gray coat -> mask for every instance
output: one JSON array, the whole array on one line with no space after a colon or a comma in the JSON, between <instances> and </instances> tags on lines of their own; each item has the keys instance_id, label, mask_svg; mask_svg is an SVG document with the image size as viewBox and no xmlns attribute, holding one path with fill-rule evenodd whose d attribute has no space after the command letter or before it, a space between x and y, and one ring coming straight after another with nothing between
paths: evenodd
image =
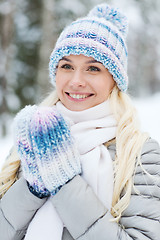
<instances>
[{"instance_id":1,"label":"gray coat","mask_svg":"<svg viewBox=\"0 0 160 240\"><path fill-rule=\"evenodd\" d=\"M129 240L133 239L142 240L160 240L160 148L157 142L151 139L144 144L141 156L143 168L151 175L149 176L143 171L141 167L137 167L133 185L141 192L138 195L133 189L129 206L127 208L123 213L119 223L111 222L112 217L110 213L100 201L81 176L77 176L68 183L62 187L60 191L52 198L52 203L57 210L66 227L63 232L63 236L62 240L71 240L75 239L82 240ZM26 182L22 176L11 188L10 188L1 200L0 205L0 240L21 240L24 236L29 223L37 210L43 205L46 199L40 199L34 196L28 189ZM113 160L115 155L115 145L112 145L108 148Z\"/></svg>"}]
</instances>

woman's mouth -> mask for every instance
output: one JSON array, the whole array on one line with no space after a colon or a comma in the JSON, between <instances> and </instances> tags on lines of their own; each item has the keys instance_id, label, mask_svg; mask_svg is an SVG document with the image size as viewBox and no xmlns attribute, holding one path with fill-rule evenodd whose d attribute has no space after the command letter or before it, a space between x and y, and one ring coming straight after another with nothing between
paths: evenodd
<instances>
[{"instance_id":1,"label":"woman's mouth","mask_svg":"<svg viewBox=\"0 0 160 240\"><path fill-rule=\"evenodd\" d=\"M78 94L74 93L70 93L66 92L67 95L71 98L77 100L83 100L94 95L95 94L79 94L81 93Z\"/></svg>"}]
</instances>

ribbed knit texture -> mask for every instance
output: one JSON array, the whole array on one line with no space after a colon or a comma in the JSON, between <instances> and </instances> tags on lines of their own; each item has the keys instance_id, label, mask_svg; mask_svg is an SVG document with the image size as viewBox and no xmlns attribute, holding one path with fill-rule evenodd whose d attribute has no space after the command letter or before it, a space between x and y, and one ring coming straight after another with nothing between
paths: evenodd
<instances>
[{"instance_id":1,"label":"ribbed knit texture","mask_svg":"<svg viewBox=\"0 0 160 240\"><path fill-rule=\"evenodd\" d=\"M127 65L127 47L125 41L127 35L128 25L128 21L125 15L121 13L119 9L111 7L107 4L100 4L92 9L86 17L78 19L65 28L62 32L56 43L55 47L52 52L50 58L49 68L50 72L51 82L55 85L55 78L56 68L60 59L61 59L65 56L74 55L78 55L82 54L86 56L91 57L100 62L107 68L112 75L118 86L121 91L126 91L128 86Z\"/></svg>"},{"instance_id":2,"label":"ribbed knit texture","mask_svg":"<svg viewBox=\"0 0 160 240\"><path fill-rule=\"evenodd\" d=\"M72 137L68 126L61 115L57 111L54 107L47 107L27 106L18 113L15 119L15 128L14 126L15 134L15 144L19 153L22 164L22 168L24 177L35 190L36 192L47 196L50 194L54 195L59 187L62 186L76 175L81 173L80 159L78 151L73 138Z\"/></svg>"}]
</instances>

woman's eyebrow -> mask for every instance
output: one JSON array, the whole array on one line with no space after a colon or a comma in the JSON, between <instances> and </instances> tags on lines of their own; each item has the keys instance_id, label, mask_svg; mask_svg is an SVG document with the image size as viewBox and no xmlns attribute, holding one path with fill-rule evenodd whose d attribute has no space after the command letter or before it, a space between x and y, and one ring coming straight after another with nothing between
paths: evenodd
<instances>
[{"instance_id":1,"label":"woman's eyebrow","mask_svg":"<svg viewBox=\"0 0 160 240\"><path fill-rule=\"evenodd\" d=\"M94 63L98 63L102 64L102 63L94 59L86 62L87 64Z\"/></svg>"},{"instance_id":2,"label":"woman's eyebrow","mask_svg":"<svg viewBox=\"0 0 160 240\"><path fill-rule=\"evenodd\" d=\"M64 60L69 62L73 62L71 60L65 57L61 57L63 58L58 61Z\"/></svg>"}]
</instances>

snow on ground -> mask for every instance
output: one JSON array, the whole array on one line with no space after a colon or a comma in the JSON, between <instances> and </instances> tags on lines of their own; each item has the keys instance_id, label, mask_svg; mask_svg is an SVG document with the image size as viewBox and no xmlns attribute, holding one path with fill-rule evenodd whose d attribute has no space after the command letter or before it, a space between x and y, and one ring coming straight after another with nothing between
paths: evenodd
<instances>
[{"instance_id":1,"label":"snow on ground","mask_svg":"<svg viewBox=\"0 0 160 240\"><path fill-rule=\"evenodd\" d=\"M134 103L138 111L141 122L141 129L149 133L151 137L155 139L160 143L160 93L154 95L151 97L145 98L141 99L143 98L134 99ZM9 151L13 144L13 139L12 126L10 126L11 130L9 135L4 138L0 139L0 152L1 156L0 163L0 169L7 155L8 155Z\"/></svg>"},{"instance_id":2,"label":"snow on ground","mask_svg":"<svg viewBox=\"0 0 160 240\"><path fill-rule=\"evenodd\" d=\"M9 153L10 150L13 145L13 134L11 129L10 133L11 134L3 138L0 138L0 170L1 168L1 167L5 159Z\"/></svg>"}]
</instances>

